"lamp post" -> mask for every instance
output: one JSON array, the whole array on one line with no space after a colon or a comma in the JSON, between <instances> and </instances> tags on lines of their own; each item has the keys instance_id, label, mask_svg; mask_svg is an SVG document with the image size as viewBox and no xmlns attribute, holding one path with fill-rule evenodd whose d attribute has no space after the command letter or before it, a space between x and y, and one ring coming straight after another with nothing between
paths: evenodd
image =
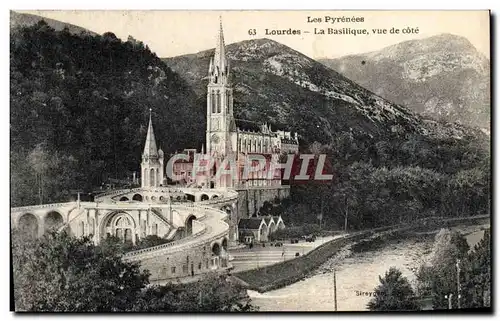
<instances>
[{"instance_id":1,"label":"lamp post","mask_svg":"<svg viewBox=\"0 0 500 321\"><path fill-rule=\"evenodd\" d=\"M457 306L459 310L461 307L461 301L460 303L461 296L461 292L460 275L460 263L461 263L460 259L457 259L456 263L457 277Z\"/></svg>"},{"instance_id":2,"label":"lamp post","mask_svg":"<svg viewBox=\"0 0 500 321\"><path fill-rule=\"evenodd\" d=\"M448 300L448 309L450 309L451 311L452 307L452 300L453 294L451 293L447 295L445 295L446 300L447 298Z\"/></svg>"},{"instance_id":3,"label":"lamp post","mask_svg":"<svg viewBox=\"0 0 500 321\"><path fill-rule=\"evenodd\" d=\"M336 276L336 271L334 268L333 272L334 282L334 310L337 311L337 293Z\"/></svg>"}]
</instances>

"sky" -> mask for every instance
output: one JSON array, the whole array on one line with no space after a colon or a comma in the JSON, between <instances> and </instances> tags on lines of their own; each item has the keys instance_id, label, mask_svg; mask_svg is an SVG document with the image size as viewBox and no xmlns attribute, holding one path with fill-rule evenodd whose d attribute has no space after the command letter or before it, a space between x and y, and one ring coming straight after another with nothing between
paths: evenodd
<instances>
[{"instance_id":1,"label":"sky","mask_svg":"<svg viewBox=\"0 0 500 321\"><path fill-rule=\"evenodd\" d=\"M89 11L19 11L38 15L77 25L101 34L108 31L115 33L117 37L126 40L130 35L146 44L160 57L169 57L198 52L214 47L219 24L219 16L222 20L226 44L250 39L267 38L280 42L312 58L334 58L346 55L373 51L407 40L424 38L443 33L449 33L465 37L481 52L489 59L490 41L489 12L484 10L480 11L155 11L151 10L133 11ZM341 35L327 34L329 28L339 29L346 28L367 30L368 35ZM301 35L266 35L266 30L300 30ZM371 29L387 29L387 34L373 34ZM364 21L350 22L342 21L342 17L355 19ZM399 34L390 34L391 28L400 29ZM413 34L401 33L408 28L413 29ZM315 34L315 28L318 33L322 28L326 34ZM315 19L319 22L307 22ZM252 34L255 29L256 36Z\"/></svg>"}]
</instances>

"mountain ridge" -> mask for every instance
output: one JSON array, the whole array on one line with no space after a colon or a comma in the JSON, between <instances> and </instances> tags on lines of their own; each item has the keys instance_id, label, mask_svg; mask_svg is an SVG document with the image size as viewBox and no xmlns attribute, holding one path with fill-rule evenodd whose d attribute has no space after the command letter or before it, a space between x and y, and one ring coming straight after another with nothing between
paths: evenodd
<instances>
[{"instance_id":1,"label":"mountain ridge","mask_svg":"<svg viewBox=\"0 0 500 321\"><path fill-rule=\"evenodd\" d=\"M384 131L395 132L401 131L401 126L424 135L434 134L444 136L451 133L456 136L464 136L458 132L468 130L456 125L446 125L445 133L440 133L435 123L428 125L434 121L420 116L400 105L392 103L362 87L338 72L293 49L273 40L263 38L243 41L226 45L226 49L233 75L235 95L235 113L237 118L249 118L250 120L283 124L290 120L285 115L298 109L304 112L317 124L321 123L324 129L322 136L332 138L333 133L329 130L336 128L335 132L342 131L365 131L372 136ZM209 61L214 49L208 49L196 53L161 59L190 84L201 98L206 94L206 79ZM349 126L338 126L331 117L340 115L348 122ZM256 105L263 107L267 105L267 113L252 112ZM312 111L306 111L299 106L301 100L313 107ZM302 136L306 135L304 128L291 128L299 131ZM280 89L290 94L288 98L281 94ZM355 124L356 120L360 122L360 127ZM302 117L296 113L297 119ZM302 97L296 93L302 92ZM313 116L316 111L319 115Z\"/></svg>"},{"instance_id":2,"label":"mountain ridge","mask_svg":"<svg viewBox=\"0 0 500 321\"><path fill-rule=\"evenodd\" d=\"M10 25L11 33L16 30L23 27L30 26L37 24L39 21L43 20L52 28L57 31L61 31L65 28L68 28L69 32L73 34L79 34L83 32L93 36L98 35L98 33L82 27L68 23L57 20L36 15L32 14L24 13L11 10L10 13Z\"/></svg>"},{"instance_id":3,"label":"mountain ridge","mask_svg":"<svg viewBox=\"0 0 500 321\"><path fill-rule=\"evenodd\" d=\"M435 119L461 123L466 125L489 129L489 60L473 46L469 40L460 36L449 34L440 34L429 38L409 40L374 51L360 54L350 55L332 59L318 59L321 63L339 72L366 88L391 101L406 106L415 112Z\"/></svg>"}]
</instances>

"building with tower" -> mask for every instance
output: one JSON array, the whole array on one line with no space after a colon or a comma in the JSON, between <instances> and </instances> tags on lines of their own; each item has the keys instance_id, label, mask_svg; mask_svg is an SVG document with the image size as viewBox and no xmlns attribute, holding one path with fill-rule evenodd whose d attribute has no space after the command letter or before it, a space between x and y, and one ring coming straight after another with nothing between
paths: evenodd
<instances>
[{"instance_id":1,"label":"building with tower","mask_svg":"<svg viewBox=\"0 0 500 321\"><path fill-rule=\"evenodd\" d=\"M271 161L277 162L281 154L298 153L299 142L297 133L293 134L287 131L273 131L271 125L266 123L260 124L235 118L233 108L233 86L231 82L231 73L230 62L227 57L223 30L221 21L217 37L215 51L208 67L207 104L206 151L202 148L201 153L209 155L214 159L216 164L210 177L192 177L192 160L174 163L174 174L184 175L186 184L194 186L217 188L242 188L252 186L278 186L282 184L278 172L275 179L269 179L266 172ZM253 173L246 179L242 179L244 168L248 158L252 153L265 156L267 163L265 168L260 172ZM237 172L236 177L227 175L216 178L215 174L218 166L222 164L224 159L231 159L236 160ZM192 154L192 149L182 151L187 154Z\"/></svg>"}]
</instances>

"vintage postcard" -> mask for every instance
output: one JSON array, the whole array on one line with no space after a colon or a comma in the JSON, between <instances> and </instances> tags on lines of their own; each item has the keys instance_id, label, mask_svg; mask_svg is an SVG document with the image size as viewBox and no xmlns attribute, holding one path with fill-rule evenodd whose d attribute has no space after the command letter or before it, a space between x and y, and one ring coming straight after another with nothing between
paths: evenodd
<instances>
[{"instance_id":1,"label":"vintage postcard","mask_svg":"<svg viewBox=\"0 0 500 321\"><path fill-rule=\"evenodd\" d=\"M490 11L119 11L10 11L10 138L12 311L21 312L142 312L393 311L491 311L491 182Z\"/></svg>"}]
</instances>

